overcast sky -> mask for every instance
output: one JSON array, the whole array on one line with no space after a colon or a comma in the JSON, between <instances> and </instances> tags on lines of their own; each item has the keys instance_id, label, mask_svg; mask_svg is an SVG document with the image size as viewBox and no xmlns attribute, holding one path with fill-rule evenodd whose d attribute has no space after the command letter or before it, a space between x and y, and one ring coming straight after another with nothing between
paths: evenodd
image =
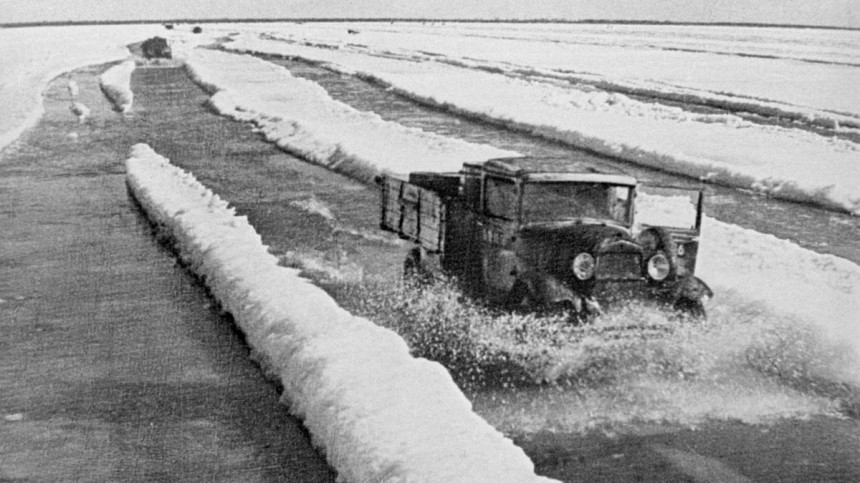
<instances>
[{"instance_id":1,"label":"overcast sky","mask_svg":"<svg viewBox=\"0 0 860 483\"><path fill-rule=\"evenodd\" d=\"M860 28L860 0L470 0L258 0L254 1L220 0L0 0L0 23L82 20L144 20L178 18L282 18L327 17L492 18L515 19L535 18L639 20L707 22L736 22L821 25Z\"/></svg>"}]
</instances>

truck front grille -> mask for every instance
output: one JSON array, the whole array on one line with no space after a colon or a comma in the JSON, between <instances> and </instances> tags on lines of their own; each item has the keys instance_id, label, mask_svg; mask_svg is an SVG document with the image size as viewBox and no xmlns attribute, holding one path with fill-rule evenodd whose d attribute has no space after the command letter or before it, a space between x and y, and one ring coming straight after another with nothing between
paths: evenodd
<instances>
[{"instance_id":1,"label":"truck front grille","mask_svg":"<svg viewBox=\"0 0 860 483\"><path fill-rule=\"evenodd\" d=\"M638 253L610 252L601 254L597 257L596 274L596 278L602 280L610 279L615 280L633 280L642 278L641 258Z\"/></svg>"}]
</instances>

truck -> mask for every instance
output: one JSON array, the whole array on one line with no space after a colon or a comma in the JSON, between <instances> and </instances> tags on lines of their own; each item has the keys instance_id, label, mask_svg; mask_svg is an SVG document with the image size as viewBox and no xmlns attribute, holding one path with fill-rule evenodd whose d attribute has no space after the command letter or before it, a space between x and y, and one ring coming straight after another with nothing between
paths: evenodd
<instances>
[{"instance_id":1,"label":"truck","mask_svg":"<svg viewBox=\"0 0 860 483\"><path fill-rule=\"evenodd\" d=\"M459 173L415 172L406 175L386 174L376 178L381 188L381 228L413 243L404 260L404 275L422 279L441 274L452 275L469 295L509 309L542 310L566 310L579 322L600 314L605 307L634 299L650 301L696 317L705 317L705 303L714 294L705 282L695 276L705 190L673 186L651 186L653 194L644 194L638 180L619 169L567 158L513 157L464 164ZM681 206L677 213L637 221L636 202L641 195L652 205L657 200L670 200L666 206Z\"/></svg>"}]
</instances>

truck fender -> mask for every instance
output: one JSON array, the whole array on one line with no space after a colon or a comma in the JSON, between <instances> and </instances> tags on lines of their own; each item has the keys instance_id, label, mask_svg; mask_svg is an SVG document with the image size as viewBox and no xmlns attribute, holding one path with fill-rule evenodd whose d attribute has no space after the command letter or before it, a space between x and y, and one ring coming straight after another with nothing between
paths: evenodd
<instances>
[{"instance_id":1,"label":"truck fender","mask_svg":"<svg viewBox=\"0 0 860 483\"><path fill-rule=\"evenodd\" d=\"M705 303L713 296L713 293L706 283L694 276L690 276L683 279L677 290L675 300L673 303L673 309L692 318L702 320L706 319Z\"/></svg>"},{"instance_id":2,"label":"truck fender","mask_svg":"<svg viewBox=\"0 0 860 483\"><path fill-rule=\"evenodd\" d=\"M707 284L696 276L688 276L683 279L679 285L676 293L676 297L691 300L705 302L713 297L713 292Z\"/></svg>"}]
</instances>

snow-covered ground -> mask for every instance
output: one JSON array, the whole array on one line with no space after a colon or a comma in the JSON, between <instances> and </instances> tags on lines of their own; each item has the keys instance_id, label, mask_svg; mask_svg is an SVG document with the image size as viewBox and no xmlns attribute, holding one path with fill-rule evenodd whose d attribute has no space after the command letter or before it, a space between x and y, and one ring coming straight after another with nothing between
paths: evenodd
<instances>
[{"instance_id":1,"label":"snow-covered ground","mask_svg":"<svg viewBox=\"0 0 860 483\"><path fill-rule=\"evenodd\" d=\"M175 167L144 144L133 146L127 163L128 185L150 218L175 240L181 258L206 282L225 310L232 314L265 367L282 381L291 412L303 420L316 444L322 446L331 465L338 471L339 480L360 482L381 481L519 482L552 480L534 475L534 466L523 451L470 410L472 406L440 364L412 357L405 342L396 333L344 311L323 291L299 276L296 269L281 267L250 224L191 175Z\"/></svg>"},{"instance_id":2,"label":"snow-covered ground","mask_svg":"<svg viewBox=\"0 0 860 483\"><path fill-rule=\"evenodd\" d=\"M860 79L860 33L853 31L806 29L680 26L447 23L440 25L366 23L357 25L305 24L282 24L275 28L260 27L255 31L271 33L280 38L341 48L361 49L374 54L386 53L422 60L430 57L463 65L491 67L508 72L519 71L659 96L680 93L687 102L705 99L758 109L765 100L770 108L782 110L782 114L830 115L842 112L856 128L860 109L860 99L851 95ZM350 35L347 28L360 33Z\"/></svg>"},{"instance_id":3,"label":"snow-covered ground","mask_svg":"<svg viewBox=\"0 0 860 483\"><path fill-rule=\"evenodd\" d=\"M79 67L124 59L130 56L126 44L144 40L163 31L163 27L156 25L123 25L119 26L98 26L7 28L0 29L0 107L0 149L6 146L37 121L42 113L41 94L46 84L53 78ZM74 100L70 91L70 104Z\"/></svg>"},{"instance_id":4,"label":"snow-covered ground","mask_svg":"<svg viewBox=\"0 0 860 483\"><path fill-rule=\"evenodd\" d=\"M231 49L303 58L380 82L407 96L466 115L495 122L633 162L733 186L758 190L780 198L810 202L860 215L860 144L798 128L760 124L731 113L704 113L629 97L619 85L634 81L642 85L633 93L670 100L696 101L726 106L733 110L802 120L807 125L824 125L856 132L860 124L860 107L856 106L860 67L842 64L671 51L599 46L599 54L587 51L591 46L554 39L503 40L448 28L449 39L426 32L416 33L409 27L379 32L373 26L357 35L347 35L344 28L287 26L271 33L243 33L225 46ZM761 84L762 96L767 85L774 98L752 97L753 93L732 93L733 86L750 84L708 74L725 71L741 79L758 79L770 67L765 60L785 67L776 76L793 79L791 89L772 79ZM723 84L705 86L655 74L651 63L676 74L698 72L696 79L722 80ZM820 92L822 97L801 105L791 91ZM603 72L599 80L584 81L571 72ZM624 72L609 67L618 65L628 66ZM695 63L685 56L698 55ZM726 58L735 64L721 65Z\"/></svg>"}]
</instances>

